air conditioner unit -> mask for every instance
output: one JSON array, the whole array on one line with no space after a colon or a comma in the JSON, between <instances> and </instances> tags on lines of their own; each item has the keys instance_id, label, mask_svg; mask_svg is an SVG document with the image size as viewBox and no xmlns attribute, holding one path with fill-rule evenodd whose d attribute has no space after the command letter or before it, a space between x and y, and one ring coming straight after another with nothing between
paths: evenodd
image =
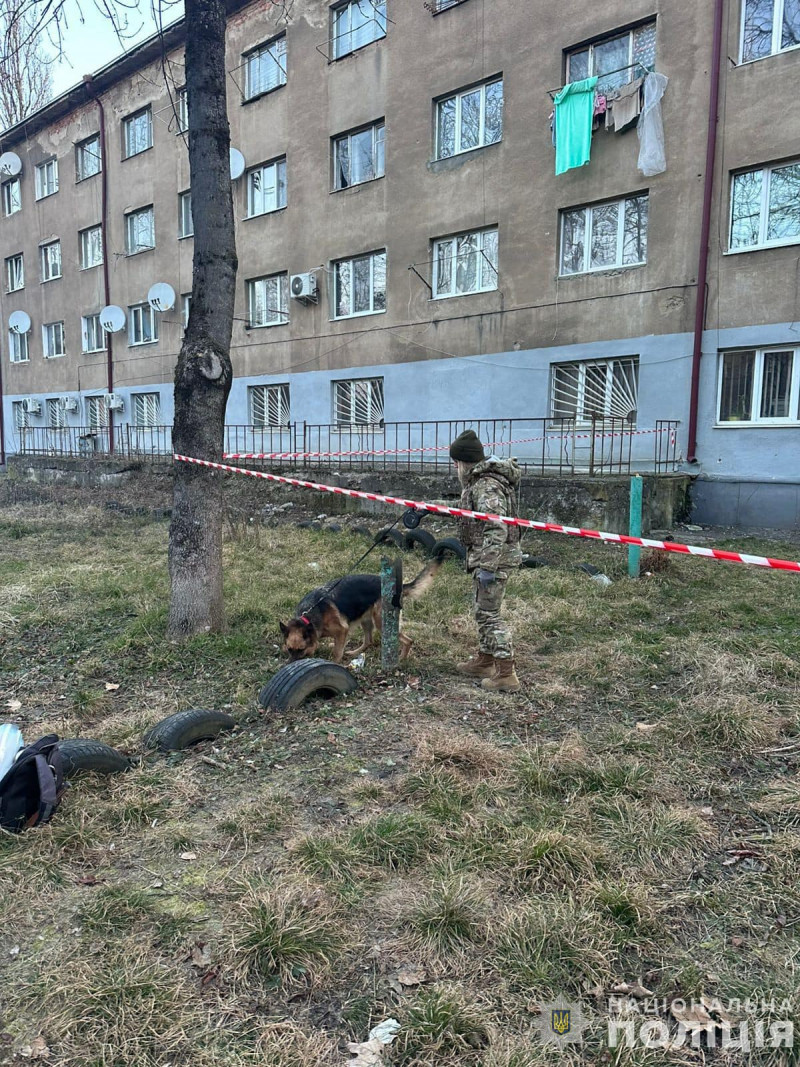
<instances>
[{"instance_id":1,"label":"air conditioner unit","mask_svg":"<svg viewBox=\"0 0 800 1067\"><path fill-rule=\"evenodd\" d=\"M66 396L61 398L61 403L62 407L65 412L75 412L79 410L79 403L77 399L73 397Z\"/></svg>"},{"instance_id":2,"label":"air conditioner unit","mask_svg":"<svg viewBox=\"0 0 800 1067\"><path fill-rule=\"evenodd\" d=\"M318 293L316 274L315 272L307 272L292 276L290 283L290 293L292 298L308 302L316 302Z\"/></svg>"},{"instance_id":3,"label":"air conditioner unit","mask_svg":"<svg viewBox=\"0 0 800 1067\"><path fill-rule=\"evenodd\" d=\"M122 411L124 408L124 401L122 397L117 394L111 393L105 394L104 398L107 409L111 411Z\"/></svg>"},{"instance_id":4,"label":"air conditioner unit","mask_svg":"<svg viewBox=\"0 0 800 1067\"><path fill-rule=\"evenodd\" d=\"M25 413L30 414L41 414L41 404L39 400L33 397L27 397L22 400L22 408Z\"/></svg>"}]
</instances>

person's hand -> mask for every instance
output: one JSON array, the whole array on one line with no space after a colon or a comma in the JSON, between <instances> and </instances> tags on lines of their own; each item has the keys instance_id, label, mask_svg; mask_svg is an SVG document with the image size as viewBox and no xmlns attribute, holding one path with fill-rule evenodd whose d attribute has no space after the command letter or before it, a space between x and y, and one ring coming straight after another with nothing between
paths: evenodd
<instances>
[{"instance_id":1,"label":"person's hand","mask_svg":"<svg viewBox=\"0 0 800 1067\"><path fill-rule=\"evenodd\" d=\"M487 589L492 583L496 581L496 574L493 572L482 568L477 571L477 578L478 582L483 589Z\"/></svg>"}]
</instances>

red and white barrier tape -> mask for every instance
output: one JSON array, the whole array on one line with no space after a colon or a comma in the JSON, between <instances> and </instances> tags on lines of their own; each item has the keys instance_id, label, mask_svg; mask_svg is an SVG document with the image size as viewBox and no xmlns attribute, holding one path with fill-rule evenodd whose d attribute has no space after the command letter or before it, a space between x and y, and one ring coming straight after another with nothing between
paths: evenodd
<instances>
[{"instance_id":1,"label":"red and white barrier tape","mask_svg":"<svg viewBox=\"0 0 800 1067\"><path fill-rule=\"evenodd\" d=\"M564 526L557 524L477 512L334 486L329 486L308 481L185 456L175 453L172 458L177 461L303 488L445 515L490 522L598 540L605 542L629 545L787 571L800 572L800 562L792 561L723 550L641 538L618 534Z\"/></svg>"},{"instance_id":2,"label":"red and white barrier tape","mask_svg":"<svg viewBox=\"0 0 800 1067\"><path fill-rule=\"evenodd\" d=\"M444 445L412 447L401 449L338 451L280 452L269 453L257 452L223 452L223 459L279 459L328 458L370 456L403 455L429 452L444 451L450 448L450 443ZM549 435L486 443L485 448L495 448L524 443L601 438L628 437L668 432L669 426L654 429L599 433ZM670 443L674 445L675 441L673 429Z\"/></svg>"}]
</instances>

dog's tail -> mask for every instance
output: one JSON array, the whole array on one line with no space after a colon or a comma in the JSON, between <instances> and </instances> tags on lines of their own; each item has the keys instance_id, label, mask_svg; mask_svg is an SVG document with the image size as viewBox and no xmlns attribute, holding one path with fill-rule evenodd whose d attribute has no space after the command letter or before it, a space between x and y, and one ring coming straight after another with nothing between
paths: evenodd
<instances>
[{"instance_id":1,"label":"dog's tail","mask_svg":"<svg viewBox=\"0 0 800 1067\"><path fill-rule=\"evenodd\" d=\"M403 600L411 602L426 594L431 587L437 574L443 565L443 559L439 558L428 563L420 573L409 583L403 585Z\"/></svg>"}]
</instances>

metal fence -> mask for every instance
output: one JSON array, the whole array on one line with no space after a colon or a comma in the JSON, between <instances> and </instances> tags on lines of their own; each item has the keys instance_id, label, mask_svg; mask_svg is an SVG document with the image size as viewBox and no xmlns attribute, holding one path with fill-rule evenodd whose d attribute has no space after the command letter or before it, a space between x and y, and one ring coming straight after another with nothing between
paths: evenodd
<instances>
[{"instance_id":1,"label":"metal fence","mask_svg":"<svg viewBox=\"0 0 800 1067\"><path fill-rule=\"evenodd\" d=\"M283 427L225 426L225 453L279 453L275 458L247 460L252 466L309 468L334 471L348 470L435 471L447 469L451 463L448 450L450 442L465 429L474 429L489 451L503 457L515 456L526 473L558 476L627 474L634 470L666 474L678 468L677 420L658 420L652 428L635 429L625 419L601 418L579 423L574 420L537 418L400 422L369 425L293 423ZM30 427L17 430L17 451L22 454L69 457L112 455L108 428L67 427L60 429ZM114 428L113 456L134 460L170 462L172 450L172 428L168 426L142 427L124 425Z\"/></svg>"}]
</instances>

